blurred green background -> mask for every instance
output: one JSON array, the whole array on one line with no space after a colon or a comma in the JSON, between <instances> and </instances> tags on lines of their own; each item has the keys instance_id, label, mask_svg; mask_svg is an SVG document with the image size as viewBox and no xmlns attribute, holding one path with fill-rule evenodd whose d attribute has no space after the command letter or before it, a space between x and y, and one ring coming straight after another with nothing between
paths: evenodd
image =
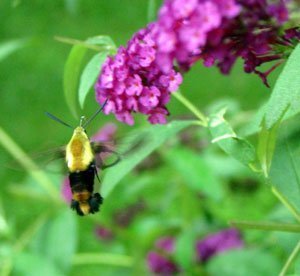
<instances>
[{"instance_id":1,"label":"blurred green background","mask_svg":"<svg viewBox=\"0 0 300 276\"><path fill-rule=\"evenodd\" d=\"M57 226L58 235L62 240L52 239L63 247L65 242L74 243L74 250L69 252L115 252L133 256L135 260L133 265L136 275L142 271L146 273L145 256L155 238L168 233L168 218L183 219L177 212L181 212L172 200L179 195L172 196L168 192L174 184L181 185L178 193L187 195L186 201L194 202L199 210L198 214L193 212L193 202L183 213L191 211L192 215L183 215L193 227L199 226L197 234L203 230L202 235L212 229L226 227L228 219L234 218L261 219L276 211L276 201L259 179L232 159L224 155L214 146L209 147L209 137L204 131L193 131L187 133L188 140L181 137L174 137L167 147L158 151L158 165L135 171L125 178L109 198L106 209L101 213L89 218L75 218L78 225L76 238L71 239L75 213L68 209L62 211L62 218L53 219L57 224L66 222L72 216L69 227ZM125 44L132 34L147 24L148 1L133 0L87 1L74 0L56 1L43 1L1 0L0 5L0 44L17 39L26 39L25 45L0 62L0 108L1 112L0 125L26 153L32 153L66 144L71 134L69 130L55 123L43 115L46 110L74 125L78 124L66 106L63 91L63 70L71 45L64 44L54 39L55 35L83 40L94 35L110 35L118 47ZM182 93L204 112L219 101L227 99L229 103L229 117L233 120L240 118L239 127L243 126L245 112L257 109L270 96L270 90L265 87L257 76L244 74L241 61L235 67L229 76L222 76L216 68L204 68L200 63L186 74L181 89ZM39 214L51 208L48 202L32 197L18 192L18 187L29 181L22 169L12 170L13 158L0 146L1 209L3 217L0 255L9 256L11 245L20 238L29 225L33 224ZM172 159L194 156L202 153L203 172L209 171L209 178L216 182L223 194L222 198L218 203L208 197L203 202L196 199L193 191L181 184L186 181L184 175L180 170L189 160L174 165ZM32 271L39 271L35 266L40 260L34 258L28 253L34 251L55 260L66 257L55 253L56 245L49 254L46 249L37 250L44 242L35 237L21 251L29 254L18 259L12 271L16 275L36 275L26 273L26 268L32 263ZM264 239L263 249L282 260L293 244L290 240L283 247L273 248L279 237L251 231L245 234L251 245L258 248ZM116 265L73 265L69 259L70 275L132 275L132 270L120 268ZM140 199L146 201L146 211L141 210L137 221L130 227L118 230L110 215L135 203ZM94 236L94 228L97 223L114 229L117 233L114 241L110 244ZM181 118L193 118L186 108L173 98L169 106L171 115L170 120ZM122 126L111 116L100 116L91 127L90 133L93 133L107 122L113 122ZM91 92L82 111L85 116L91 115L98 107ZM139 118L135 127L121 126L124 133L143 125L147 125L144 118ZM145 244L136 240L145 238L140 233L153 228L157 229L150 236ZM63 175L51 175L59 188ZM272 86L278 72L272 75L270 82ZM46 275L55 275L55 268ZM53 244L50 239L44 246ZM150 181L149 176L156 174ZM140 234L139 239L133 238ZM126 193L128 187L132 188Z\"/></svg>"}]
</instances>

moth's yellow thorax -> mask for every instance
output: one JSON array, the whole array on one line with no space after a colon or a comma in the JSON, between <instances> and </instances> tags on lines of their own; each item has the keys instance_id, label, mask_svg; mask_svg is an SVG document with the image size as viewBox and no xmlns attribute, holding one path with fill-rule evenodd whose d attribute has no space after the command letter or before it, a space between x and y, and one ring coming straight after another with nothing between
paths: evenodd
<instances>
[{"instance_id":1,"label":"moth's yellow thorax","mask_svg":"<svg viewBox=\"0 0 300 276\"><path fill-rule=\"evenodd\" d=\"M67 146L66 151L66 161L70 172L77 172L86 170L94 158L94 155L89 139L86 134L83 128L81 127L77 127L74 131L73 135L70 141Z\"/></svg>"}]
</instances>

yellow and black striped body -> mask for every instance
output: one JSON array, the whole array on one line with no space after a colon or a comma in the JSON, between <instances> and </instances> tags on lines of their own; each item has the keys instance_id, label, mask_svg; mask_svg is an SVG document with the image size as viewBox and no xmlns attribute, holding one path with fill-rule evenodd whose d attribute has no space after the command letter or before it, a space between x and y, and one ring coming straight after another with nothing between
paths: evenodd
<instances>
[{"instance_id":1,"label":"yellow and black striped body","mask_svg":"<svg viewBox=\"0 0 300 276\"><path fill-rule=\"evenodd\" d=\"M93 193L94 187L94 180L96 173L96 168L94 162L94 153L92 149L91 144L88 137L85 132L84 128L78 126L74 131L73 135L71 139L66 148L66 160L69 172L69 180L73 196L71 205L72 209L75 209L79 215L85 215L99 211L99 207L103 200L99 193Z\"/></svg>"}]
</instances>

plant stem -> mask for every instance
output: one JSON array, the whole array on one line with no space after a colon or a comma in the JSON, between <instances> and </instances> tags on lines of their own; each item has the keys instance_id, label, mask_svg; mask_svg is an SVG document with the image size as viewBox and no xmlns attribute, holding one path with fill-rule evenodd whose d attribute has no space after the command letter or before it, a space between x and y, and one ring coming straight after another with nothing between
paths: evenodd
<instances>
[{"instance_id":1,"label":"plant stem","mask_svg":"<svg viewBox=\"0 0 300 276\"><path fill-rule=\"evenodd\" d=\"M297 256L300 250L300 241L299 241L289 257L287 261L281 271L279 275L279 276L283 276L287 275L287 272L290 266Z\"/></svg>"},{"instance_id":2,"label":"plant stem","mask_svg":"<svg viewBox=\"0 0 300 276\"><path fill-rule=\"evenodd\" d=\"M199 120L202 126L207 127L208 123L207 119L204 114L200 111L186 98L178 91L171 94L173 95L173 96L190 110Z\"/></svg>"},{"instance_id":3,"label":"plant stem","mask_svg":"<svg viewBox=\"0 0 300 276\"><path fill-rule=\"evenodd\" d=\"M74 256L73 260L73 264L76 265L97 264L101 264L117 266L130 267L132 266L133 262L132 258L128 256L122 255L113 254L105 253L101 254L89 253L79 253Z\"/></svg>"},{"instance_id":4,"label":"plant stem","mask_svg":"<svg viewBox=\"0 0 300 276\"><path fill-rule=\"evenodd\" d=\"M242 229L251 229L260 230L273 231L292 232L300 233L300 224L283 223L265 222L260 222L242 221L230 221L229 224L234 227L236 227Z\"/></svg>"},{"instance_id":5,"label":"plant stem","mask_svg":"<svg viewBox=\"0 0 300 276\"><path fill-rule=\"evenodd\" d=\"M289 202L283 194L281 194L273 185L272 190L272 191L274 194L286 207L294 216L297 220L299 223L300 221L300 215L296 208Z\"/></svg>"},{"instance_id":6,"label":"plant stem","mask_svg":"<svg viewBox=\"0 0 300 276\"><path fill-rule=\"evenodd\" d=\"M53 201L58 202L60 196L57 190L54 185L44 172L39 169L39 168L29 157L12 139L0 126L0 143L16 160L18 162L22 165L25 169L37 182L41 187L47 191L49 195L53 200Z\"/></svg>"}]
</instances>

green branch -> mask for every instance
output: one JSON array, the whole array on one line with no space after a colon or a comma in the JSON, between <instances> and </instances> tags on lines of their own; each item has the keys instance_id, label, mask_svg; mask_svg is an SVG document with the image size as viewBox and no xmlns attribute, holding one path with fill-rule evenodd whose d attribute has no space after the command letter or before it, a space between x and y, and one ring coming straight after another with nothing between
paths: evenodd
<instances>
[{"instance_id":1,"label":"green branch","mask_svg":"<svg viewBox=\"0 0 300 276\"><path fill-rule=\"evenodd\" d=\"M60 196L59 193L52 182L43 171L42 172L39 168L29 157L12 139L0 126L0 143L16 160L19 164L23 166L26 171L32 176L43 189L47 191L50 197L55 201L59 201Z\"/></svg>"},{"instance_id":2,"label":"green branch","mask_svg":"<svg viewBox=\"0 0 300 276\"><path fill-rule=\"evenodd\" d=\"M267 222L261 222L241 221L230 221L229 224L234 227L241 229L252 229L257 230L274 231L291 232L300 233L300 224L283 223Z\"/></svg>"},{"instance_id":3,"label":"green branch","mask_svg":"<svg viewBox=\"0 0 300 276\"><path fill-rule=\"evenodd\" d=\"M298 211L288 200L282 193L280 193L278 189L276 189L273 185L272 190L272 191L277 198L281 201L283 205L285 205L288 210L292 213L299 223L300 221L300 215Z\"/></svg>"},{"instance_id":4,"label":"green branch","mask_svg":"<svg viewBox=\"0 0 300 276\"><path fill-rule=\"evenodd\" d=\"M300 250L300 240L289 257L283 268L280 273L279 276L283 276L287 275L287 272L290 266L297 256L299 254Z\"/></svg>"},{"instance_id":5,"label":"green branch","mask_svg":"<svg viewBox=\"0 0 300 276\"><path fill-rule=\"evenodd\" d=\"M96 264L103 265L101 264L107 265L120 266L127 267L131 267L133 263L133 261L131 257L123 255L105 253L101 254L102 253L96 254L98 253L79 253L74 256L73 260L73 264L76 265Z\"/></svg>"},{"instance_id":6,"label":"green branch","mask_svg":"<svg viewBox=\"0 0 300 276\"><path fill-rule=\"evenodd\" d=\"M171 94L179 101L188 109L199 119L201 125L205 127L207 127L208 123L208 121L204 114L195 107L195 105L194 105L178 91Z\"/></svg>"}]
</instances>

